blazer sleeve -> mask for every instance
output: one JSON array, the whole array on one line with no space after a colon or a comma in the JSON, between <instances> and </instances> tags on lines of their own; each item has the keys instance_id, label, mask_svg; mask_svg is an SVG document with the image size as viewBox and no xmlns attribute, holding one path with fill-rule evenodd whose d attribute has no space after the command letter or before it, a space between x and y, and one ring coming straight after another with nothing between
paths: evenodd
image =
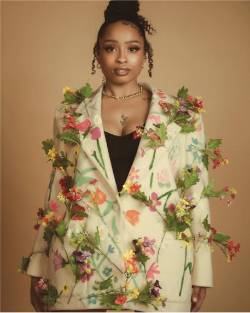
<instances>
[{"instance_id":1,"label":"blazer sleeve","mask_svg":"<svg viewBox=\"0 0 250 313\"><path fill-rule=\"evenodd\" d=\"M200 170L198 182L190 188L194 203L196 206L192 211L192 217L191 230L196 239L198 234L209 236L202 223L204 219L208 216L208 222L211 223L210 203L207 197L201 196L203 189L208 183L208 171L202 161L202 156L198 149L205 149L205 143L204 122L201 114L197 114L196 129L195 131L186 134L186 165L193 166L198 166ZM192 285L208 287L213 287L212 251L210 245L205 241L194 241L194 258L192 274Z\"/></svg>"},{"instance_id":2,"label":"blazer sleeve","mask_svg":"<svg viewBox=\"0 0 250 313\"><path fill-rule=\"evenodd\" d=\"M44 233L45 227L41 224L39 228L35 237L29 262L26 272L26 274L31 276L48 278L48 261L49 247L47 241L44 240ZM54 167L52 167L49 183L45 193L44 200L44 209L48 209L50 202L52 199L56 201L58 193L59 193L61 188L59 182L59 180L63 177L60 171ZM60 113L57 106L54 113L53 128L53 133L54 145L57 152L62 149L60 140L55 136L61 132L62 124Z\"/></svg>"}]
</instances>

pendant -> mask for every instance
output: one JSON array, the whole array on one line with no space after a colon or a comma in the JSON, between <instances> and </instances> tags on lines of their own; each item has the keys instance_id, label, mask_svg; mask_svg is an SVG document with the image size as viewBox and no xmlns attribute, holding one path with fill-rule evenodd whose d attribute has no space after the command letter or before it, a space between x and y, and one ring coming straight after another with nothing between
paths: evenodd
<instances>
[{"instance_id":1,"label":"pendant","mask_svg":"<svg viewBox=\"0 0 250 313\"><path fill-rule=\"evenodd\" d=\"M120 122L123 126L125 122L128 118L128 116L127 116L123 114L122 113Z\"/></svg>"}]
</instances>

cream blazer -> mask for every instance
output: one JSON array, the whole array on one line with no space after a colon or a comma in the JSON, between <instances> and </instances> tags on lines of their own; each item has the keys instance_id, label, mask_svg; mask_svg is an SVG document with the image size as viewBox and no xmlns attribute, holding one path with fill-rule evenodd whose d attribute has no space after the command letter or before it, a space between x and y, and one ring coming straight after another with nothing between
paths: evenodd
<instances>
[{"instance_id":1,"label":"cream blazer","mask_svg":"<svg viewBox=\"0 0 250 313\"><path fill-rule=\"evenodd\" d=\"M53 263L53 253L57 250L64 256L66 251L69 256L74 249L70 243L70 236L74 233L80 233L83 226L91 234L95 233L98 226L101 239L101 247L109 256L115 264L122 268L124 264L122 256L131 249L131 243L133 239L147 237L155 240L155 251L161 246L159 253L153 254L147 266L156 266L155 277L160 282L162 295L167 297L167 307L159 307L159 311L190 311L192 285L213 287L213 280L211 250L207 243L202 242L197 246L193 244L186 245L182 240L177 239L174 231L165 231L165 226L160 215L146 207L144 203L127 193L118 193L104 132L101 115L101 99L103 85L100 85L91 96L80 104L76 111L82 114L78 118L79 123L89 117L94 127L98 127L100 132L98 142L89 135L85 138L81 138L80 148L75 171L75 184L84 192L91 190L100 198L98 212L94 210L88 198L79 200L79 204L88 208L89 217L83 220L71 220L64 241L64 250L59 238L53 237L49 250L49 257L45 252L48 248L47 244L43 239L43 226L39 228L33 247L31 259L27 271L27 275L48 277L60 292L66 283L70 291L74 284L74 276L70 268L66 266L56 271ZM136 181L149 198L153 193L160 195L176 188L176 176L187 165L198 165L201 170L201 179L196 185L192 186L192 194L197 203L193 211L191 228L192 234L205 233L202 221L208 214L208 221L211 222L208 198L201 197L202 188L208 183L208 173L196 152L190 147L195 145L200 148L204 147L205 141L203 119L199 113L196 131L188 134L180 132L181 127L172 121L167 127L167 139L164 145L156 150L153 167L149 169L153 154L153 149L146 146L146 140L141 138L138 149L126 181ZM93 293L94 280L100 280L100 275L107 279L108 272L118 277L118 284L124 283L124 278L119 271L106 260L99 261L98 256L93 262L98 269L88 282L78 282L74 289L70 302L68 303L69 295L63 294L58 301L51 309L57 310L78 309L93 309L102 307L97 301L87 301L87 295ZM173 103L174 97L148 83L143 82L144 86L153 92L145 127L147 129L154 128L154 123L167 122L167 117L159 104L163 100ZM51 181L51 192L45 196L45 207L49 205L49 200L56 198L60 190L59 181L60 173L54 171ZM62 115L59 104L56 109L54 131L57 149L64 149L63 144L56 139L56 134L62 130ZM163 213L163 206L172 203L177 203L180 197L179 193L175 190L167 200L166 204L164 200L158 205L158 210ZM151 306L129 303L123 307L130 310L153 311ZM134 286L141 286L146 278L139 272L133 282ZM76 153L67 147L68 155ZM189 262L192 266L183 271ZM65 208L61 206L59 211L65 212Z\"/></svg>"}]
</instances>

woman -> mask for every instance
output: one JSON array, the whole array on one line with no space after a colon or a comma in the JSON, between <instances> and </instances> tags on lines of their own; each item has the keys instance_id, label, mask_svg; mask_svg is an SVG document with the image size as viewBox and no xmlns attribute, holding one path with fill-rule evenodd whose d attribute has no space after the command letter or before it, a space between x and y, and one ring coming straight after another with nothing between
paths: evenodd
<instances>
[{"instance_id":1,"label":"woman","mask_svg":"<svg viewBox=\"0 0 250 313\"><path fill-rule=\"evenodd\" d=\"M171 120L164 104L173 104L174 98L146 83L138 83L138 77L146 61L149 65L148 74L152 77L153 57L152 49L144 33L152 34L153 28L139 13L139 3L135 1L110 1L105 13L105 21L99 31L92 64L92 73L94 73L96 59L105 77L103 84L85 102L80 104L75 111L69 111L63 127L60 110L56 111L55 125L55 145L57 152L66 149L56 136L67 129L76 130L81 137L79 145L68 147L68 154L76 164L72 176L79 190L74 193L82 196L73 199L74 205L66 212L58 198L61 189L72 192L73 184L68 184L69 172L54 170L50 186L46 213L50 209L51 217L62 212L64 223L53 220L57 228L52 228L52 222L44 222L45 212L39 211L44 223L40 226L27 271L32 278L31 291L32 304L36 310L93 311L125 310L144 311L199 311L206 295L206 288L213 286L211 259L211 252L206 243L201 242L198 250L194 249L190 230L195 234L205 233L201 217L210 219L210 212L207 199L200 197L202 188L207 181L207 173L205 167L198 162L201 180L189 187L192 197L180 199L180 190L176 182L181 169L188 165L196 165L193 152L186 152L189 140L194 139L204 145L203 123L199 113L197 120L197 129L191 133L180 132L181 126ZM177 230L167 222L174 216L173 211L181 201L189 210L190 220L183 223L191 227ZM48 288L46 281L40 278L48 278L51 284ZM55 234L48 240L49 230ZM146 136L142 137L143 129L147 130ZM77 152L77 159L73 159Z\"/></svg>"}]
</instances>

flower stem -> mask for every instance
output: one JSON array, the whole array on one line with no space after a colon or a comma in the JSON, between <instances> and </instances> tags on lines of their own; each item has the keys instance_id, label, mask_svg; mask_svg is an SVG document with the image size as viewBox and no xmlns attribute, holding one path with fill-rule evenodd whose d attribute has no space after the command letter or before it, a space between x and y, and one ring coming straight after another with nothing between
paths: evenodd
<instances>
[{"instance_id":1,"label":"flower stem","mask_svg":"<svg viewBox=\"0 0 250 313\"><path fill-rule=\"evenodd\" d=\"M97 145L99 153L101 158L102 164L104 166L102 166L105 172L106 177L108 178L108 177L105 166L104 159L103 158L101 149L99 139L97 139Z\"/></svg>"},{"instance_id":2,"label":"flower stem","mask_svg":"<svg viewBox=\"0 0 250 313\"><path fill-rule=\"evenodd\" d=\"M183 285L185 272L187 268L186 269L187 254L187 245L185 248L185 255L184 266L183 273L182 277L180 290L179 292L179 296L181 296Z\"/></svg>"},{"instance_id":3,"label":"flower stem","mask_svg":"<svg viewBox=\"0 0 250 313\"><path fill-rule=\"evenodd\" d=\"M165 231L160 242L159 247L157 252L156 261L158 263L159 254L162 244L163 241L167 231Z\"/></svg>"},{"instance_id":4,"label":"flower stem","mask_svg":"<svg viewBox=\"0 0 250 313\"><path fill-rule=\"evenodd\" d=\"M75 289L77 282L77 278L75 278L75 283L71 291L69 298L67 302L68 305L72 297L74 289Z\"/></svg>"},{"instance_id":5,"label":"flower stem","mask_svg":"<svg viewBox=\"0 0 250 313\"><path fill-rule=\"evenodd\" d=\"M154 173L152 171L150 178L150 188L152 188L153 178Z\"/></svg>"},{"instance_id":6,"label":"flower stem","mask_svg":"<svg viewBox=\"0 0 250 313\"><path fill-rule=\"evenodd\" d=\"M152 169L155 158L156 153L156 149L154 149L153 156L151 162L149 166L149 170L151 170Z\"/></svg>"}]
</instances>

